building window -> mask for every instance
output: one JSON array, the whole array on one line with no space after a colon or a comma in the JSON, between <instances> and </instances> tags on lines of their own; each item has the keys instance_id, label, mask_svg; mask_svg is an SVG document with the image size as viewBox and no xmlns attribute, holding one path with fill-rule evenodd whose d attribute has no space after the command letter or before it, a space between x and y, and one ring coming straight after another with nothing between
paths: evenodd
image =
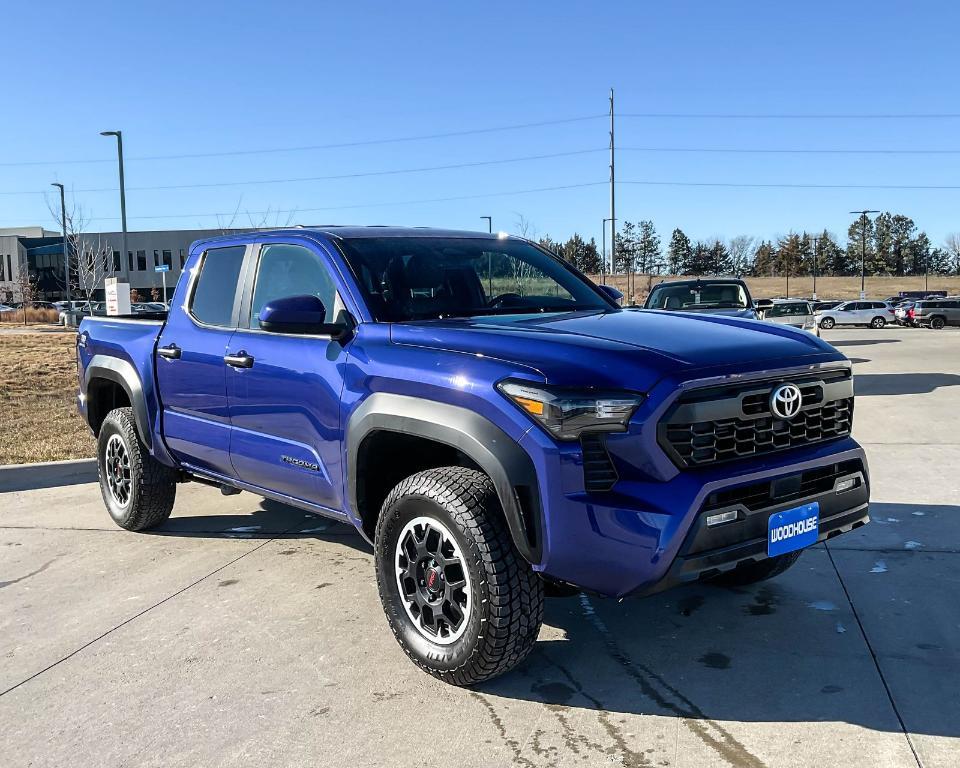
<instances>
[{"instance_id":1,"label":"building window","mask_svg":"<svg viewBox=\"0 0 960 768\"><path fill-rule=\"evenodd\" d=\"M13 281L14 279L14 274L12 268L12 264L11 255L7 253L7 268L8 280Z\"/></svg>"},{"instance_id":2,"label":"building window","mask_svg":"<svg viewBox=\"0 0 960 768\"><path fill-rule=\"evenodd\" d=\"M147 269L147 259L145 250L137 250L137 267L139 271L145 272Z\"/></svg>"},{"instance_id":3,"label":"building window","mask_svg":"<svg viewBox=\"0 0 960 768\"><path fill-rule=\"evenodd\" d=\"M169 250L162 250L162 264L172 269L172 252Z\"/></svg>"},{"instance_id":4,"label":"building window","mask_svg":"<svg viewBox=\"0 0 960 768\"><path fill-rule=\"evenodd\" d=\"M5 280L5 276L3 260L2 256L0 256L0 281L4 281Z\"/></svg>"},{"instance_id":5,"label":"building window","mask_svg":"<svg viewBox=\"0 0 960 768\"><path fill-rule=\"evenodd\" d=\"M113 250L113 268L115 272L120 272L121 268L121 253L117 250Z\"/></svg>"},{"instance_id":6,"label":"building window","mask_svg":"<svg viewBox=\"0 0 960 768\"><path fill-rule=\"evenodd\" d=\"M185 249L179 249L179 255L180 269L183 270L185 263Z\"/></svg>"},{"instance_id":7,"label":"building window","mask_svg":"<svg viewBox=\"0 0 960 768\"><path fill-rule=\"evenodd\" d=\"M153 253L153 266L155 267L161 264L160 254L159 250L155 249Z\"/></svg>"},{"instance_id":8,"label":"building window","mask_svg":"<svg viewBox=\"0 0 960 768\"><path fill-rule=\"evenodd\" d=\"M134 269L134 259L132 251L128 251L128 271L133 273Z\"/></svg>"}]
</instances>

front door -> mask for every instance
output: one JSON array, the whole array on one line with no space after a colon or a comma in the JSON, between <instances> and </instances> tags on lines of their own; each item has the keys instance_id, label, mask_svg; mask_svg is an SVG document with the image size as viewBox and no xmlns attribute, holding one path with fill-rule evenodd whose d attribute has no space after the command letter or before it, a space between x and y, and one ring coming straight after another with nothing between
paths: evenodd
<instances>
[{"instance_id":1,"label":"front door","mask_svg":"<svg viewBox=\"0 0 960 768\"><path fill-rule=\"evenodd\" d=\"M240 278L246 246L239 245L209 249L201 255L198 266L199 273L193 281L181 281L171 306L168 320L157 343L156 369L162 403L163 431L166 444L177 458L189 467L229 476L233 474L229 453L230 425L226 394L226 366L224 358L235 329L241 291Z\"/></svg>"},{"instance_id":2,"label":"front door","mask_svg":"<svg viewBox=\"0 0 960 768\"><path fill-rule=\"evenodd\" d=\"M347 348L327 337L266 332L259 328L259 311L271 300L298 295L314 295L321 299L327 311L327 322L333 322L342 307L328 256L314 245L269 242L260 246L252 295L243 309L238 328L228 347L235 364L227 366L227 389L232 430L230 452L238 480L338 512L343 509L342 488L340 402Z\"/></svg>"}]
</instances>

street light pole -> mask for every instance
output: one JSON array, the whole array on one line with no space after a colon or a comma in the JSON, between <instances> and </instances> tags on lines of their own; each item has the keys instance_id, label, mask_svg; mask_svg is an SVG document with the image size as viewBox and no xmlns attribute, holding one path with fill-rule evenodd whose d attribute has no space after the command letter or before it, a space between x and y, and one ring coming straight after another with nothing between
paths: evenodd
<instances>
[{"instance_id":1,"label":"street light pole","mask_svg":"<svg viewBox=\"0 0 960 768\"><path fill-rule=\"evenodd\" d=\"M121 271L127 273L129 282L129 257L127 247L127 228L125 198L124 166L123 155L122 131L104 131L99 134L103 136L115 136L117 140L119 175L122 236L122 244Z\"/></svg>"},{"instance_id":2,"label":"street light pole","mask_svg":"<svg viewBox=\"0 0 960 768\"><path fill-rule=\"evenodd\" d=\"M492 252L488 252L488 294L492 295ZM488 233L492 234L492 216L480 216L482 220L487 220L488 224Z\"/></svg>"},{"instance_id":3,"label":"street light pole","mask_svg":"<svg viewBox=\"0 0 960 768\"><path fill-rule=\"evenodd\" d=\"M812 297L815 302L817 298L816 285L818 266L817 256L818 258L818 245L822 238L817 236L811 238L813 242L813 286Z\"/></svg>"},{"instance_id":4,"label":"street light pole","mask_svg":"<svg viewBox=\"0 0 960 768\"><path fill-rule=\"evenodd\" d=\"M60 183L52 183L51 185L57 187L59 190L61 205L61 219L63 239L64 273L66 301L67 312L71 306L69 259L69 252L67 234L67 226L65 206L65 194L64 185Z\"/></svg>"},{"instance_id":5,"label":"street light pole","mask_svg":"<svg viewBox=\"0 0 960 768\"><path fill-rule=\"evenodd\" d=\"M880 213L876 210L864 210L860 211L851 211L850 214L859 214L861 217L861 284L860 299L865 298L865 257L866 231L867 215L873 213Z\"/></svg>"}]
</instances>

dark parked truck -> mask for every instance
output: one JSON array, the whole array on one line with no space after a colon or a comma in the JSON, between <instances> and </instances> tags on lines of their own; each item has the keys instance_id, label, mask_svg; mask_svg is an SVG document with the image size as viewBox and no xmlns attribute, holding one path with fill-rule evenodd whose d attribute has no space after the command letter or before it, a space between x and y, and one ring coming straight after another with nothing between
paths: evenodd
<instances>
[{"instance_id":1,"label":"dark parked truck","mask_svg":"<svg viewBox=\"0 0 960 768\"><path fill-rule=\"evenodd\" d=\"M101 490L114 522L133 532L162 525L172 512L178 483L192 481L248 491L353 525L373 546L377 584L389 624L407 655L424 670L455 685L470 685L510 670L530 652L541 626L544 596L582 591L614 597L638 596L703 579L741 585L781 574L809 546L867 523L869 481L864 452L852 438L853 388L850 362L810 333L782 326L709 314L621 310L613 296L549 253L522 239L452 231L331 227L259 232L202 241L193 246L167 315L85 319L78 332L79 409L97 438Z\"/></svg>"}]
</instances>

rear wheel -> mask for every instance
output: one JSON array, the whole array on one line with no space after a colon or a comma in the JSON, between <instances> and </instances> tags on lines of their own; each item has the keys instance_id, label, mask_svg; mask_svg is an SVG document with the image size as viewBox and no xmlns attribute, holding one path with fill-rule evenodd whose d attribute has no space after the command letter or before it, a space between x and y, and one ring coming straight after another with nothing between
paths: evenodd
<instances>
[{"instance_id":1,"label":"rear wheel","mask_svg":"<svg viewBox=\"0 0 960 768\"><path fill-rule=\"evenodd\" d=\"M141 531L155 527L169 518L173 508L176 492L176 472L153 458L137 434L132 407L113 409L106 417L99 432L97 449L99 477L101 492L108 511L117 525L130 531Z\"/></svg>"},{"instance_id":2,"label":"rear wheel","mask_svg":"<svg viewBox=\"0 0 960 768\"><path fill-rule=\"evenodd\" d=\"M834 327L835 323L834 319L830 317L825 317L821 319L819 324L821 328L829 330Z\"/></svg>"},{"instance_id":3,"label":"rear wheel","mask_svg":"<svg viewBox=\"0 0 960 768\"><path fill-rule=\"evenodd\" d=\"M939 330L945 327L945 321L943 317L936 316L931 319L930 324L932 329Z\"/></svg>"},{"instance_id":4,"label":"rear wheel","mask_svg":"<svg viewBox=\"0 0 960 768\"><path fill-rule=\"evenodd\" d=\"M507 672L521 662L532 650L543 619L543 582L515 550L492 481L480 471L459 467L446 467L417 473L399 483L384 502L374 538L378 589L391 628L400 645L415 664L435 677L456 685L469 686Z\"/></svg>"},{"instance_id":5,"label":"rear wheel","mask_svg":"<svg viewBox=\"0 0 960 768\"><path fill-rule=\"evenodd\" d=\"M714 583L726 586L740 586L747 585L775 577L783 573L795 564L804 550L797 551L762 560L744 563L729 571L723 573L713 578Z\"/></svg>"},{"instance_id":6,"label":"rear wheel","mask_svg":"<svg viewBox=\"0 0 960 768\"><path fill-rule=\"evenodd\" d=\"M886 323L885 318L878 316L873 318L870 324L872 328L879 329L884 327Z\"/></svg>"}]
</instances>

